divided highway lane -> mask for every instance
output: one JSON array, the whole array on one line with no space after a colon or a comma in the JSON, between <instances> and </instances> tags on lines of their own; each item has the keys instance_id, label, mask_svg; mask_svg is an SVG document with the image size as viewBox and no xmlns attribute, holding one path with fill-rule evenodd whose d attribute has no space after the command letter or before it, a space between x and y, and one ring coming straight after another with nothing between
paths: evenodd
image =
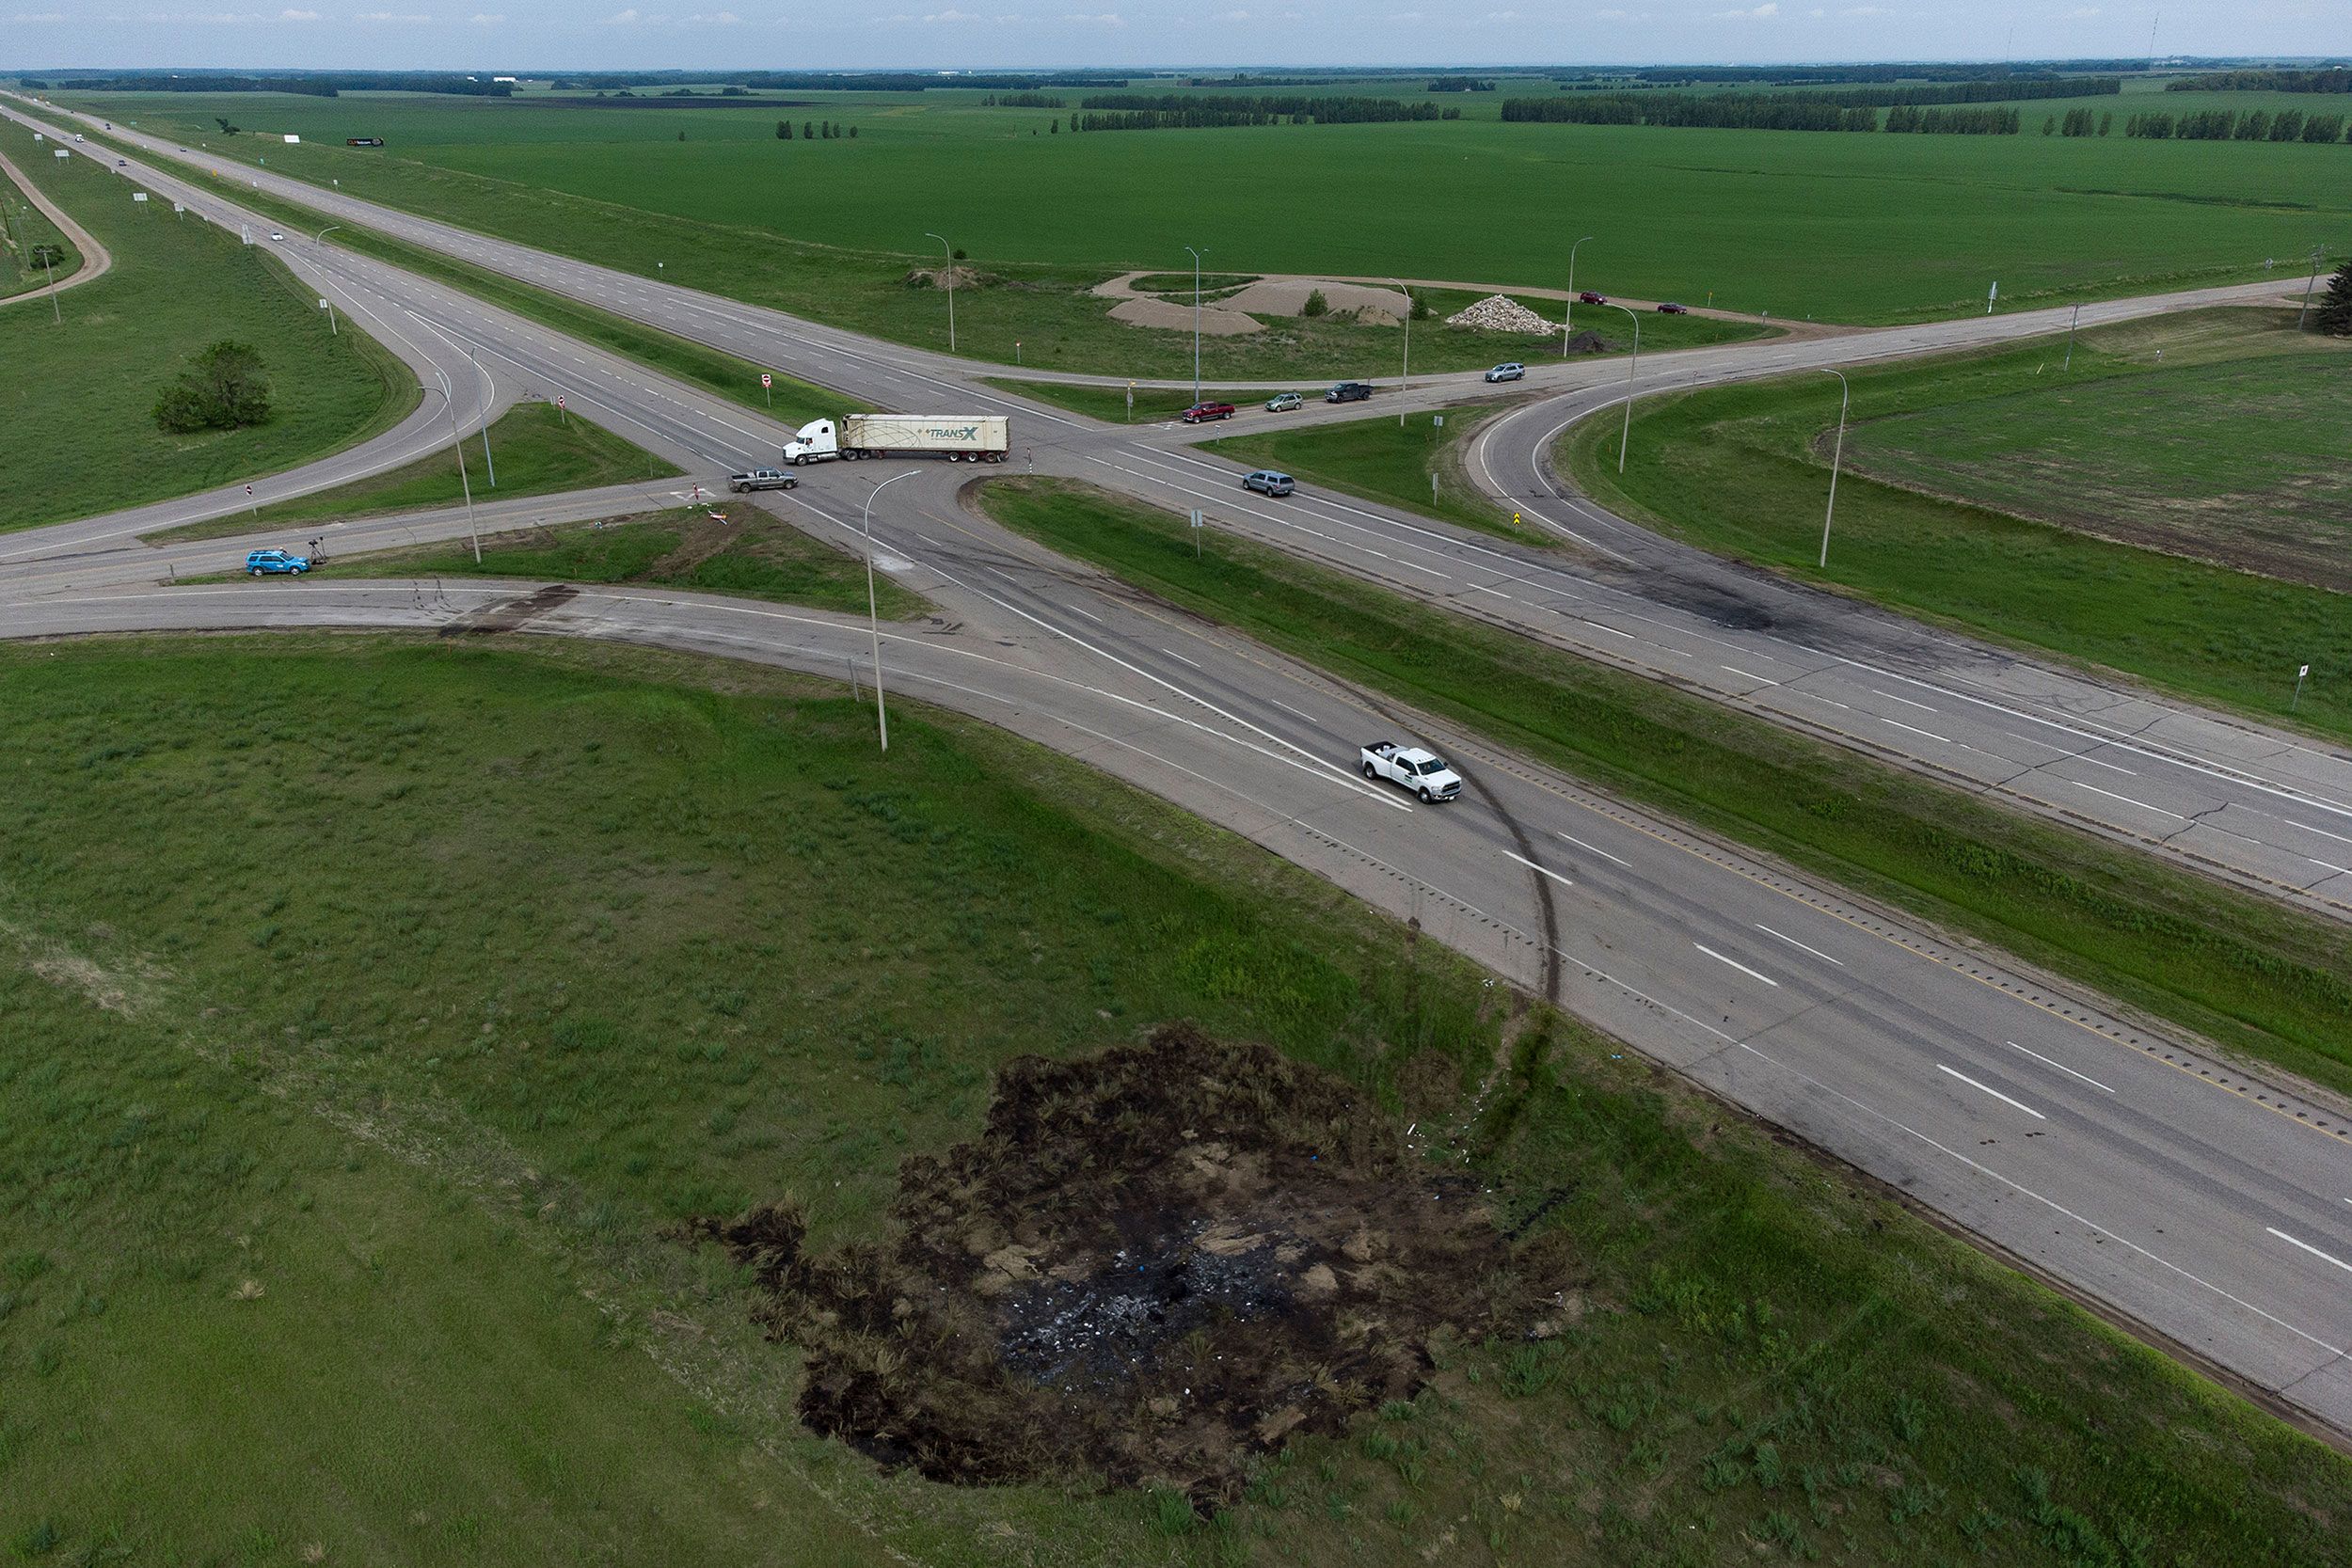
<instances>
[{"instance_id":1,"label":"divided highway lane","mask_svg":"<svg viewBox=\"0 0 2352 1568\"><path fill-rule=\"evenodd\" d=\"M1793 586L1632 530L1604 538L1586 517L1584 537L1615 559L1567 559L1378 505L1310 490L1274 500L1240 489L1241 467L1193 449L1198 431L1163 424L1137 441L1054 449L1048 467L1174 508L1202 507L1216 525L1550 644L1682 687L1782 724L2094 831L2340 918L2352 916L2352 757L2324 745L2045 667L1831 594ZM1536 403L1497 423L1556 430L1581 399ZM1504 461L1482 440L1471 451L1473 470ZM1507 499L1533 516L1556 498ZM1505 448L1518 462L1537 462L1531 443Z\"/></svg>"},{"instance_id":2,"label":"divided highway lane","mask_svg":"<svg viewBox=\"0 0 2352 1568\"><path fill-rule=\"evenodd\" d=\"M1597 1022L1730 1099L1804 1134L2090 1296L2105 1301L2310 1415L2352 1431L2352 1297L2337 1266L2352 1256L2352 1129L2330 1108L2279 1094L2172 1040L2126 1026L2064 988L1941 944L1846 896L1440 731L1473 784L1462 803L1431 810L1352 772L1353 747L1377 735L1412 731L1322 676L1050 559L977 533L937 471L907 483L915 502L877 532L877 550L907 586L995 612L991 624L950 617L883 632L886 686L1019 731L1236 830ZM48 595L11 606L0 622L13 635L189 627L386 626L594 637L786 665L836 677L867 656L861 620L675 593L525 585L324 581ZM854 530L853 496L805 491L772 500L805 507L823 529Z\"/></svg>"}]
</instances>

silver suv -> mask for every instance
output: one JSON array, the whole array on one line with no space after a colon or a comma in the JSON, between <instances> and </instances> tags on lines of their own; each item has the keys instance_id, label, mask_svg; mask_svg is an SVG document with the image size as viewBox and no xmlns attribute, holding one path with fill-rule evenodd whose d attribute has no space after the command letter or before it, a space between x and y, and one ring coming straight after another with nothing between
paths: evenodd
<instances>
[{"instance_id":1,"label":"silver suv","mask_svg":"<svg viewBox=\"0 0 2352 1568\"><path fill-rule=\"evenodd\" d=\"M1272 497L1289 496L1294 493L1295 486L1294 479L1286 474L1271 470L1258 470L1248 473L1243 482L1246 488Z\"/></svg>"},{"instance_id":2,"label":"silver suv","mask_svg":"<svg viewBox=\"0 0 2352 1568\"><path fill-rule=\"evenodd\" d=\"M1523 364L1517 362L1506 362L1497 365L1485 373L1484 380L1490 384L1522 380L1526 372Z\"/></svg>"}]
</instances>

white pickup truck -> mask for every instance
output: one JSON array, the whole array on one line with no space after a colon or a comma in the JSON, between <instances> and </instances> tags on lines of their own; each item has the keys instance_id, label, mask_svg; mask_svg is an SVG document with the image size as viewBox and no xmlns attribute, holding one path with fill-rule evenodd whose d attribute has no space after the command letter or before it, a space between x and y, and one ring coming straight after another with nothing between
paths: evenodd
<instances>
[{"instance_id":1,"label":"white pickup truck","mask_svg":"<svg viewBox=\"0 0 2352 1568\"><path fill-rule=\"evenodd\" d=\"M1391 741L1380 741L1361 747L1361 769L1366 778L1385 778L1413 791L1424 804L1454 800L1462 789L1462 780L1440 756L1420 747L1402 747Z\"/></svg>"}]
</instances>

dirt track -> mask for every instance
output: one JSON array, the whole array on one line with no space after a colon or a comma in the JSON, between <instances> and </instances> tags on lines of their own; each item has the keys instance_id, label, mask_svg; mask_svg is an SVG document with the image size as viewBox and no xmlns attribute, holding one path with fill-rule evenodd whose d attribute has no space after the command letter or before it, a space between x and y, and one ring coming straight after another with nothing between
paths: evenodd
<instances>
[{"instance_id":1,"label":"dirt track","mask_svg":"<svg viewBox=\"0 0 2352 1568\"><path fill-rule=\"evenodd\" d=\"M97 279L110 270L113 261L109 251L32 183L10 160L0 154L0 169L72 242L83 259L80 267L66 278L0 300L2 306L43 298Z\"/></svg>"}]
</instances>

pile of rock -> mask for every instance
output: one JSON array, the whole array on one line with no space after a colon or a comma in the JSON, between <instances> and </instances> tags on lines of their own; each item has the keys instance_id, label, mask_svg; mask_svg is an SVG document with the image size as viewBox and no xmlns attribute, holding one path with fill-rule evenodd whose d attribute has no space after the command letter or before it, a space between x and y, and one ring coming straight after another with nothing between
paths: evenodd
<instances>
[{"instance_id":1,"label":"pile of rock","mask_svg":"<svg viewBox=\"0 0 2352 1568\"><path fill-rule=\"evenodd\" d=\"M1484 331L1511 333L1524 335L1549 332L1551 325L1541 315L1505 295L1498 294L1482 299L1445 320L1446 325Z\"/></svg>"}]
</instances>

